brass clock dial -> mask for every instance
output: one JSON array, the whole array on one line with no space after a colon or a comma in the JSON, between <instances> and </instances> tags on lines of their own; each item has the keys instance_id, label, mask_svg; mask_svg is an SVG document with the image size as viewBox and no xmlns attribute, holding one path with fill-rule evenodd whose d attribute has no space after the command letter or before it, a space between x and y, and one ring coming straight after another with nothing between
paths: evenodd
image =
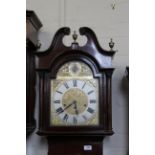
<instances>
[{"instance_id":1,"label":"brass clock dial","mask_svg":"<svg viewBox=\"0 0 155 155\"><path fill-rule=\"evenodd\" d=\"M97 117L99 116L98 111L98 80L93 78L91 71L88 67L88 66L83 63L79 62L71 62L69 63L64 65L60 70L59 75L62 75L56 80L51 80L51 87L52 91L51 96L51 125L98 125L99 118ZM86 73L82 73L84 67L87 71ZM65 69L65 74L64 74L60 71L64 71ZM67 76L67 72L68 70L68 74ZM65 68L67 67L68 69ZM64 75L66 76L61 76Z\"/></svg>"}]
</instances>

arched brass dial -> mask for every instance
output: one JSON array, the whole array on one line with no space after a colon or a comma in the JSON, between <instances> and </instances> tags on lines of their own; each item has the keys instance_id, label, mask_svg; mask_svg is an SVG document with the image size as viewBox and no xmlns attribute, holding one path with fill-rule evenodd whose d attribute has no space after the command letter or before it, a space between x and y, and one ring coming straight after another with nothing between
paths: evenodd
<instances>
[{"instance_id":1,"label":"arched brass dial","mask_svg":"<svg viewBox=\"0 0 155 155\"><path fill-rule=\"evenodd\" d=\"M62 72L65 72L65 75L66 76L60 76L58 80L52 80L51 83L52 94L51 95L51 124L54 125L98 125L99 121L98 104L99 106L98 89L98 80L93 78L91 71L84 63L76 62L72 62L74 63L69 63L68 67L66 64L62 67L61 72L59 72L58 71L59 75L64 75ZM86 74L88 76L84 76L84 70L87 71ZM68 70L69 73L67 73Z\"/></svg>"}]
</instances>

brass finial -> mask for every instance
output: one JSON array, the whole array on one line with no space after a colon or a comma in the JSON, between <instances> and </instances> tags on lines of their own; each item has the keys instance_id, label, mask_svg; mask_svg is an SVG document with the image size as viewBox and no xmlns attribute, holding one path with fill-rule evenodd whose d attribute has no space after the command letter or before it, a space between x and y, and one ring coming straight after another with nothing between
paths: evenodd
<instances>
[{"instance_id":1,"label":"brass finial","mask_svg":"<svg viewBox=\"0 0 155 155\"><path fill-rule=\"evenodd\" d=\"M75 32L77 31L74 31L72 36L74 41L74 43L75 43L78 37L77 33Z\"/></svg>"},{"instance_id":2,"label":"brass finial","mask_svg":"<svg viewBox=\"0 0 155 155\"><path fill-rule=\"evenodd\" d=\"M111 51L112 51L115 43L114 43L112 38L111 37L109 44L110 49L111 47Z\"/></svg>"}]
</instances>

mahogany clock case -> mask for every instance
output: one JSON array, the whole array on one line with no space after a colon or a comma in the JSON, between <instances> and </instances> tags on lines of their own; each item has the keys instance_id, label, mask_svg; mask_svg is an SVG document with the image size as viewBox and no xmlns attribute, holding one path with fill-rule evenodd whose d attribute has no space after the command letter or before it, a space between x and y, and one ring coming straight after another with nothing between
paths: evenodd
<instances>
[{"instance_id":1,"label":"mahogany clock case","mask_svg":"<svg viewBox=\"0 0 155 155\"><path fill-rule=\"evenodd\" d=\"M39 77L39 118L39 128L37 134L45 136L58 136L62 135L68 136L66 135L74 136L81 135L86 136L91 135L96 136L100 136L104 137L104 136L113 134L112 125L111 99L111 79L114 68L110 66L106 67L104 62L105 58L112 58L115 53L116 52L112 50L108 51L102 49L98 43L97 39L94 32L88 27L83 27L79 29L80 34L87 36L87 42L85 46L79 46L75 40L69 48L63 44L63 37L70 34L70 28L66 27L62 27L64 28L59 29L55 35L52 43L48 50L44 52L36 53L36 69L38 73ZM99 125L93 126L52 126L50 124L50 83L51 79L55 79L58 71L61 66L67 62L74 61L72 60L82 62L88 65L91 69L93 73L93 76L99 80Z\"/></svg>"}]
</instances>

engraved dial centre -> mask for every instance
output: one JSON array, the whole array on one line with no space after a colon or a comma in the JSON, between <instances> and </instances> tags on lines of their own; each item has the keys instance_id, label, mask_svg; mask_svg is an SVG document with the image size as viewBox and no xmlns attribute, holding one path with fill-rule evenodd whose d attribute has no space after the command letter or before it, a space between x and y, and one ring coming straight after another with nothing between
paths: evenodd
<instances>
[{"instance_id":1,"label":"engraved dial centre","mask_svg":"<svg viewBox=\"0 0 155 155\"><path fill-rule=\"evenodd\" d=\"M62 98L63 107L65 108L66 107L70 104L73 103L71 107L66 109L66 112L70 114L74 114L73 115L77 114L77 115L85 111L88 104L88 100L87 96L84 92L77 88L74 88L70 89L66 92L65 93Z\"/></svg>"}]
</instances>

